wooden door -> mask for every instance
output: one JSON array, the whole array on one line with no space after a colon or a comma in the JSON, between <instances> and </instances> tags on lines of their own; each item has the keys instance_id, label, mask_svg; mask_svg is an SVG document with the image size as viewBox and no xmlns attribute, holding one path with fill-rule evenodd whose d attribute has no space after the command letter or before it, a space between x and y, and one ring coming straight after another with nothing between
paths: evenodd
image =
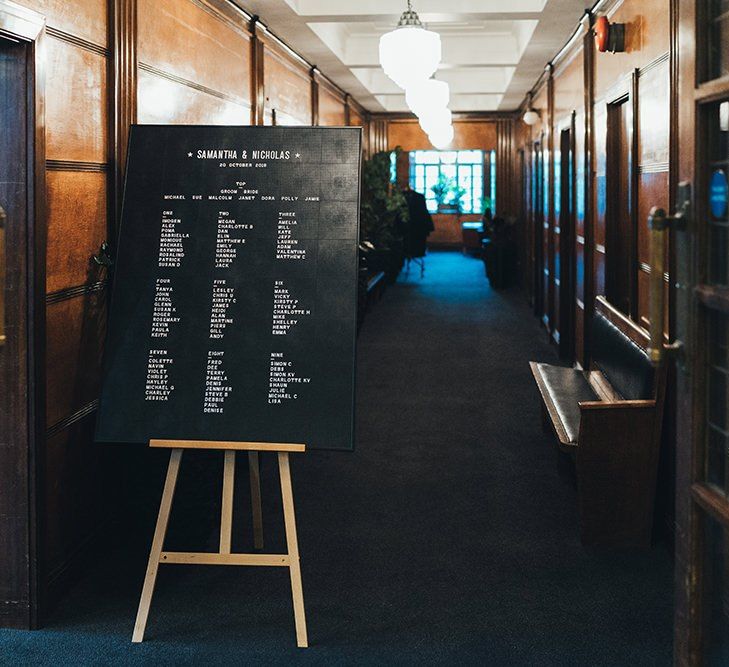
<instances>
[{"instance_id":1,"label":"wooden door","mask_svg":"<svg viewBox=\"0 0 729 667\"><path fill-rule=\"evenodd\" d=\"M729 665L729 212L726 205L729 168L729 18L724 3L699 0L678 2L678 73L676 102L678 113L677 158L680 184L673 197L679 208L685 199L692 201L688 226L675 231L673 240L676 256L676 336L684 346L677 362L676 543L676 592L675 659L678 665Z\"/></svg>"},{"instance_id":2,"label":"wooden door","mask_svg":"<svg viewBox=\"0 0 729 667\"><path fill-rule=\"evenodd\" d=\"M42 428L42 390L37 371L42 367L42 342L37 334L43 319L43 262L42 229L36 225L42 205L42 184L36 181L36 165L43 155L42 134L36 131L42 105L39 93L40 78L35 69L37 41L42 30L42 19L20 7L0 0L0 105L2 121L0 136L0 626L28 628L36 624L37 577L36 560L36 481L35 445Z\"/></svg>"},{"instance_id":3,"label":"wooden door","mask_svg":"<svg viewBox=\"0 0 729 667\"><path fill-rule=\"evenodd\" d=\"M558 277L559 293L559 346L560 358L573 363L575 356L575 206L576 189L575 184L575 152L574 145L575 129L575 116L573 112L569 126L560 132L560 163L558 167L560 171L559 214L559 273Z\"/></svg>"},{"instance_id":4,"label":"wooden door","mask_svg":"<svg viewBox=\"0 0 729 667\"><path fill-rule=\"evenodd\" d=\"M533 143L532 158L532 184L531 202L534 262L533 288L534 298L534 313L541 318L544 314L546 305L545 294L545 279L546 257L544 250L544 215L543 206L544 182L543 161L541 145L539 141Z\"/></svg>"}]
</instances>

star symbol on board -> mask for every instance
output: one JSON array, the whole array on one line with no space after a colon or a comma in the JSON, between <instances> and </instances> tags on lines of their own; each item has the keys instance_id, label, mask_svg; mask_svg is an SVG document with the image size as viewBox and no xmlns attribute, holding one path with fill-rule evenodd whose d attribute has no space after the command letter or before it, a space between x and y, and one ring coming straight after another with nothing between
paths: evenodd
<instances>
[{"instance_id":1,"label":"star symbol on board","mask_svg":"<svg viewBox=\"0 0 729 667\"><path fill-rule=\"evenodd\" d=\"M301 154L300 153L296 153L295 156L298 160L301 156Z\"/></svg>"},{"instance_id":2,"label":"star symbol on board","mask_svg":"<svg viewBox=\"0 0 729 667\"><path fill-rule=\"evenodd\" d=\"M193 153L192 152L188 152L188 157L192 157L193 155Z\"/></svg>"}]
</instances>

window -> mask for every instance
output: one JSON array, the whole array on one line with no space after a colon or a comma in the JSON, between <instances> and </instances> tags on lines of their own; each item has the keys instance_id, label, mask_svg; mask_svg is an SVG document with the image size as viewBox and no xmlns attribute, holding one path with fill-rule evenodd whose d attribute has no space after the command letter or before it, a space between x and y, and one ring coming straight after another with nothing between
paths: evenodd
<instances>
[{"instance_id":1,"label":"window","mask_svg":"<svg viewBox=\"0 0 729 667\"><path fill-rule=\"evenodd\" d=\"M704 40L706 51L704 57L706 61L704 68L704 80L720 78L729 74L729 3L725 0L704 0L706 15L708 20L707 31L708 39Z\"/></svg>"},{"instance_id":2,"label":"window","mask_svg":"<svg viewBox=\"0 0 729 667\"><path fill-rule=\"evenodd\" d=\"M493 208L495 201L495 151L469 150L451 151L419 150L410 152L410 187L425 196L428 209L431 213L438 212L438 202L432 188L442 177L450 181L453 186L457 185L464 191L460 201L460 212L467 214L483 214L485 201L484 196L485 183L488 183L488 190L491 200L489 205ZM453 195L449 193L444 202L447 206L453 202ZM485 178L487 171L489 176Z\"/></svg>"}]
</instances>

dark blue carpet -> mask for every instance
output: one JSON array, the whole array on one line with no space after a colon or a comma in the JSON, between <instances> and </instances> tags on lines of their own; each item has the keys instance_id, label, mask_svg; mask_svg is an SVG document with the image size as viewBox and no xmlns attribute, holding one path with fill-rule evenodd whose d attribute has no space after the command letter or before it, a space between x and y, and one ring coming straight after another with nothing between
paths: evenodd
<instances>
[{"instance_id":1,"label":"dark blue carpet","mask_svg":"<svg viewBox=\"0 0 729 667\"><path fill-rule=\"evenodd\" d=\"M575 487L541 428L536 391L526 362L531 359L554 360L554 351L518 292L499 293L489 290L480 261L444 252L430 255L425 279L403 276L366 318L359 342L357 451L353 454L312 452L294 459L293 472L311 649L296 650L287 571L263 568L162 568L144 645L131 645L130 640L162 478L161 459L148 459L153 474L133 480L127 523L117 527L103 562L98 562L58 605L42 631L0 631L0 662L10 664L86 665L135 664L300 664L670 665L672 659L672 560L667 548L659 545L644 554L587 551L579 544ZM216 524L204 518L216 510L222 457L185 455L170 539L174 548L214 548ZM267 551L281 550L284 544L275 460L264 456L263 471ZM234 550L251 550L245 459L240 457Z\"/></svg>"}]
</instances>

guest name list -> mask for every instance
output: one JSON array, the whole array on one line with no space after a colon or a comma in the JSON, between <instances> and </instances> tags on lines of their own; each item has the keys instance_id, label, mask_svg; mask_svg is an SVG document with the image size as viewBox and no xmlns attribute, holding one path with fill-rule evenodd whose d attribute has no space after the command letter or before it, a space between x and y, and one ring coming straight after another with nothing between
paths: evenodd
<instances>
[{"instance_id":1,"label":"guest name list","mask_svg":"<svg viewBox=\"0 0 729 667\"><path fill-rule=\"evenodd\" d=\"M352 449L355 351L360 134L359 128L305 128L133 126L132 131L97 433L98 441L144 442L152 438L302 442L313 448Z\"/></svg>"}]
</instances>

